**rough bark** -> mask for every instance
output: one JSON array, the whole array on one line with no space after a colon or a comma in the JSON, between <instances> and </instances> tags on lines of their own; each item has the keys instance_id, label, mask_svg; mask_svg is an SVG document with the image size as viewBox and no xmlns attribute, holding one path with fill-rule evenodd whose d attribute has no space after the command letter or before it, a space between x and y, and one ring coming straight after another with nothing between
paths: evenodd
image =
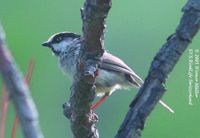
<instances>
[{"instance_id":1,"label":"rough bark","mask_svg":"<svg viewBox=\"0 0 200 138\"><path fill-rule=\"evenodd\" d=\"M77 69L78 71L74 77L74 81L71 90L71 95L69 103L65 104L64 109L65 115L70 118L72 131L75 138L98 138L99 136L98 131L95 125L99 118L92 112L90 108L95 96L95 88L94 83L98 70L98 66L100 62L102 55L104 51L103 47L105 23L105 19L111 6L111 0L85 0L84 6L81 10L81 12L83 23L83 37L82 46L79 63L78 62Z\"/></svg>"},{"instance_id":2,"label":"rough bark","mask_svg":"<svg viewBox=\"0 0 200 138\"><path fill-rule=\"evenodd\" d=\"M154 58L151 64L147 78L145 80L144 84L139 91L137 95L130 105L130 108L115 138L139 138L144 127L145 121L146 119L154 108L165 92L165 87L164 85L166 81L167 75L171 72L181 56L192 40L192 39L198 31L200 26L200 0L189 0L183 8L182 10L184 13L177 28L175 33L168 37L167 41L159 51Z\"/></svg>"},{"instance_id":3,"label":"rough bark","mask_svg":"<svg viewBox=\"0 0 200 138\"><path fill-rule=\"evenodd\" d=\"M38 119L38 114L34 103L33 100L30 95L30 91L21 74L17 68L17 67L9 51L6 47L5 42L5 36L2 28L0 24L0 72L6 85L7 91L8 89L8 94L10 98L14 104L16 112L19 117L20 122L24 137L25 138L43 138L43 136L39 126Z\"/></svg>"}]
</instances>

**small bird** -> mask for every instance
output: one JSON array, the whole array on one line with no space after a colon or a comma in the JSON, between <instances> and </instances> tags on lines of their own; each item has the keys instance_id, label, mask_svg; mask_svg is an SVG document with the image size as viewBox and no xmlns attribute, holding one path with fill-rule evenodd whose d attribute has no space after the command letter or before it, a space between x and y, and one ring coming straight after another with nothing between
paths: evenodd
<instances>
[{"instance_id":1,"label":"small bird","mask_svg":"<svg viewBox=\"0 0 200 138\"><path fill-rule=\"evenodd\" d=\"M92 105L91 109L95 109L106 97L112 94L115 90L120 89L124 89L128 88L137 87L138 88L142 86L143 82L143 80L127 65L120 59L117 57L106 51L105 51L102 57L102 62L99 67L99 71L97 76L95 80L96 91L96 95L102 98L93 105ZM81 35L69 32L61 32L53 35L45 42L41 45L51 49L54 55L58 58L60 66L64 73L68 75L70 79L72 79L76 72L76 64L78 63L78 59L83 38ZM171 112L175 112L166 104L162 101L158 101L167 109Z\"/></svg>"}]
</instances>

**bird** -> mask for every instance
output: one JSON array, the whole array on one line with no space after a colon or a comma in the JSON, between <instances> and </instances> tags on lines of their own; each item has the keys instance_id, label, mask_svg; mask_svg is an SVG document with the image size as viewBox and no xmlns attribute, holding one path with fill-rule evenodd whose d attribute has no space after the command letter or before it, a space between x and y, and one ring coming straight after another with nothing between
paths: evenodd
<instances>
[{"instance_id":1,"label":"bird","mask_svg":"<svg viewBox=\"0 0 200 138\"><path fill-rule=\"evenodd\" d=\"M104 101L107 96L109 96L115 91L119 89L125 89L134 88L132 87L140 88L143 84L143 80L123 61L121 59L105 50L102 56L102 60L99 67L98 74L95 80L96 92L96 96L101 97L96 103L92 105L91 109L95 109L98 105ZM70 80L72 80L76 72L76 67L81 49L81 44L84 38L80 35L75 33L69 32L61 32L54 34L48 38L48 40L42 43L42 46L50 48L53 53L58 59L59 65L62 71L69 76ZM169 107L166 103L161 100L158 102L171 112L174 113L174 110Z\"/></svg>"}]
</instances>

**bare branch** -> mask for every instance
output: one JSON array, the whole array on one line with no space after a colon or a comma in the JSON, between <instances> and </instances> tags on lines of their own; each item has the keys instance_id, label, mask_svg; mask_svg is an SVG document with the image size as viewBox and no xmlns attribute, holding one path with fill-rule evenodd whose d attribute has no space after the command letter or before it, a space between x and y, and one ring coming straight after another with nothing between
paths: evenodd
<instances>
[{"instance_id":1,"label":"bare branch","mask_svg":"<svg viewBox=\"0 0 200 138\"><path fill-rule=\"evenodd\" d=\"M74 77L73 85L71 90L70 107L65 106L65 109L70 110L70 114L67 110L66 115L71 119L71 126L74 137L79 138L99 138L98 129L94 126L98 119L97 117L90 109L92 102L95 96L95 89L94 82L98 70L98 66L100 62L100 59L104 52L103 47L103 39L105 24L105 19L111 6L111 0L86 0L83 9L81 10L83 23L83 35L82 48L79 62L77 66L77 71L78 71ZM70 104L65 104L68 105Z\"/></svg>"},{"instance_id":2,"label":"bare branch","mask_svg":"<svg viewBox=\"0 0 200 138\"><path fill-rule=\"evenodd\" d=\"M43 138L43 136L38 123L38 114L34 103L33 100L30 95L30 92L27 85L23 79L21 73L19 72L9 51L6 47L4 42L5 36L3 30L0 25L0 71L1 73L9 93L9 96L13 102L17 113L18 114L21 126L24 136L24 138Z\"/></svg>"},{"instance_id":3,"label":"bare branch","mask_svg":"<svg viewBox=\"0 0 200 138\"><path fill-rule=\"evenodd\" d=\"M176 32L169 37L166 42L154 58L150 68L149 73L142 87L136 97L131 104L128 112L115 138L139 138L143 129L145 121L147 117L154 108L163 95L165 91L165 87L164 86L166 79L168 75L172 70L177 62L195 35L198 31L200 27L200 0L189 0L183 9L184 14L183 15L179 25L176 30Z\"/></svg>"}]
</instances>

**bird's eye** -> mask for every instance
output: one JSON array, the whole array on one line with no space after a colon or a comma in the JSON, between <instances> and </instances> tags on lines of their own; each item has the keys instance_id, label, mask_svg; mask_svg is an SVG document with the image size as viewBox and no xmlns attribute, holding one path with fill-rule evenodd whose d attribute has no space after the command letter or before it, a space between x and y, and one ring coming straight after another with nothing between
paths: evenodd
<instances>
[{"instance_id":1,"label":"bird's eye","mask_svg":"<svg viewBox=\"0 0 200 138\"><path fill-rule=\"evenodd\" d=\"M57 37L56 40L57 43L61 41L63 39L61 37Z\"/></svg>"}]
</instances>

